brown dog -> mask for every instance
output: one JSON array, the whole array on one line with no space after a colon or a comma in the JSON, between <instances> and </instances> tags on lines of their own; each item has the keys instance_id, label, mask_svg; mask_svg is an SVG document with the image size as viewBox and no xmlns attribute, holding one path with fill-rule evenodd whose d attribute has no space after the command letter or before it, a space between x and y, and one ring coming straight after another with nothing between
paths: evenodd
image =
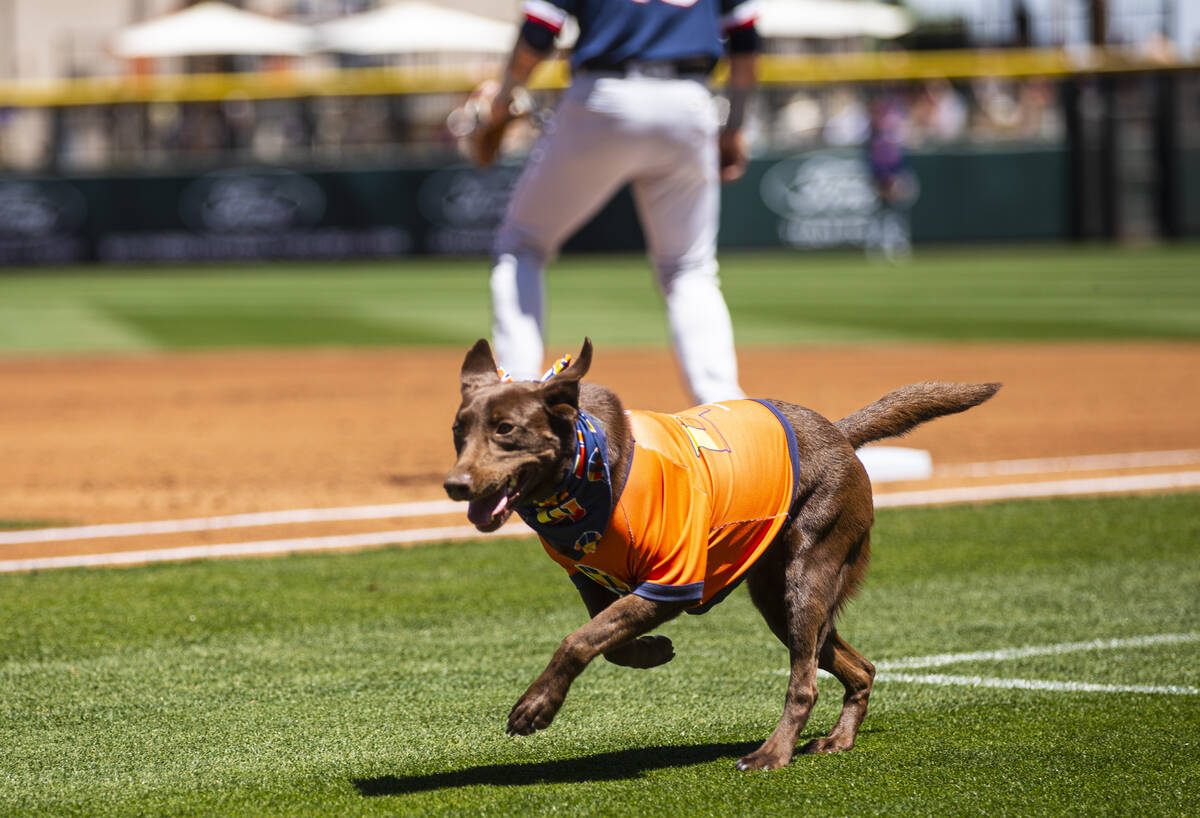
<instances>
[{"instance_id":1,"label":"brown dog","mask_svg":"<svg viewBox=\"0 0 1200 818\"><path fill-rule=\"evenodd\" d=\"M592 619L563 640L546 668L512 708L507 732L525 736L552 723L573 680L599 654L615 664L649 669L674 657L669 638L643 635L686 610L705 610L745 578L753 602L790 654L791 673L782 719L763 745L737 762L738 769L774 769L788 764L817 697L816 669L826 669L846 687L842 711L831 733L806 744L802 752L833 752L851 748L867 709L875 668L836 634L834 619L865 574L873 512L871 485L854 449L868 442L904 433L928 419L969 409L993 396L1000 384L921 383L903 387L834 424L810 410L781 401L737 402L709 405L676 415L626 412L610 389L579 382L589 368L593 348L587 339L578 358L541 382L502 381L489 345L482 339L468 352L461 371L462 402L453 425L458 458L443 484L450 498L470 501L468 517L481 531L496 530L515 510L537 529L549 554L570 570ZM735 489L714 489L672 503L623 494L624 488L671 483L660 475L636 484L630 465L676 472L675 479L707 479L737 447L736 410L753 415L778 442L749 453L790 473L790 482L744 472ZM739 525L706 518L698 522L699 542L676 543L667 558L610 552L617 548L650 549L662 514L693 520L692 506L715 515L718 504L708 493L733 491L737 503L752 502L769 508L734 546L740 556L722 563L716 554ZM573 485L609 501L598 531L590 531ZM679 456L648 436L657 430L694 448ZM783 499L759 498L774 484L787 485ZM708 571L696 581L686 573L692 570ZM682 568L670 566L686 558L693 560ZM631 565L625 577L614 566Z\"/></svg>"}]
</instances>

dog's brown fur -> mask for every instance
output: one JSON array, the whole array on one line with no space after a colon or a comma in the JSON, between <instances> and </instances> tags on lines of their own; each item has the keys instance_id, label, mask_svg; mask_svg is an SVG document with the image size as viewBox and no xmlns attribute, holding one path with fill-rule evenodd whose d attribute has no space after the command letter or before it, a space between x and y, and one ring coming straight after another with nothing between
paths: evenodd
<instances>
[{"instance_id":1,"label":"dog's brown fur","mask_svg":"<svg viewBox=\"0 0 1200 818\"><path fill-rule=\"evenodd\" d=\"M790 421L798 441L800 466L792 520L749 572L746 583L753 601L774 634L789 649L791 670L783 715L773 734L757 749L737 762L738 769L774 769L788 764L817 697L816 672L819 667L835 676L845 687L842 711L831 733L806 743L801 752L832 752L850 749L866 712L875 668L837 634L834 623L839 610L861 581L867 568L873 509L870 481L853 450L864 443L901 434L934 417L966 410L992 397L1000 384L923 383L905 386L834 424L809 409L780 401L769 401ZM476 524L483 530L494 530L505 521L513 505L544 499L560 482L572 462L575 443L573 425L580 409L600 419L607 429L614 498L620 496L631 450L631 432L620 401L609 389L579 382L591 364L592 346L587 340L578 358L562 372L543 383L500 381L490 346L481 339L466 356L461 373L462 402L453 427L458 458L444 484L452 499L467 500L513 494L508 510ZM508 721L509 734L527 735L551 724L573 680L599 654L618 664L644 669L673 659L673 646L667 637L642 635L681 613L687 604L653 601L634 595L616 597L598 586L581 591L592 620L563 640L547 667L512 708Z\"/></svg>"}]
</instances>

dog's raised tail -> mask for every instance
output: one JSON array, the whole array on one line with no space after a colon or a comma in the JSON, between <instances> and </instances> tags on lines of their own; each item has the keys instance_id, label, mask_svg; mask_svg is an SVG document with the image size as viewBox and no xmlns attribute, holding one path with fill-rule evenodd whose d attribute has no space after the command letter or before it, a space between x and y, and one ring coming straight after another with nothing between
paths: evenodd
<instances>
[{"instance_id":1,"label":"dog's raised tail","mask_svg":"<svg viewBox=\"0 0 1200 818\"><path fill-rule=\"evenodd\" d=\"M887 394L878 400L838 421L835 425L843 432L854 448L876 440L902 435L922 423L940 416L964 411L991 398L1000 389L1001 383L970 384L942 382L923 382L902 387Z\"/></svg>"}]
</instances>

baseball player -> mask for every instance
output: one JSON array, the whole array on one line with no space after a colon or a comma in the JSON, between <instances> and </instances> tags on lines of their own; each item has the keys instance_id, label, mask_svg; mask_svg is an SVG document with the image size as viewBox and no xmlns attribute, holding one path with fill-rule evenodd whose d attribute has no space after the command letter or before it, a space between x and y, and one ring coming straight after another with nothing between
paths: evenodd
<instances>
[{"instance_id":1,"label":"baseball player","mask_svg":"<svg viewBox=\"0 0 1200 818\"><path fill-rule=\"evenodd\" d=\"M573 80L530 153L497 236L491 281L494 344L500 364L518 379L535 379L542 371L544 311L543 269L564 241L626 184L631 183L651 262L656 270L678 359L697 403L744 397L738 383L731 320L718 282L716 255L720 183L741 177L747 158L741 128L755 80L758 43L752 0L524 0L525 19L485 125L476 130L472 145L475 160L485 167L495 159L505 128L518 113L512 99L553 45L569 14L577 19L580 33L571 59ZM724 52L730 53L729 114L722 128L706 77Z\"/></svg>"}]
</instances>

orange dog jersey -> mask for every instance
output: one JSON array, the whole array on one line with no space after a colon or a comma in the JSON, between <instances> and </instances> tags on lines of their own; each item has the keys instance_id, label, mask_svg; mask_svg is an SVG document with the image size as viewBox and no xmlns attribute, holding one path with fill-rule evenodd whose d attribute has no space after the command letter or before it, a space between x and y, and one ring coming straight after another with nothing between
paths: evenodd
<instances>
[{"instance_id":1,"label":"orange dog jersey","mask_svg":"<svg viewBox=\"0 0 1200 818\"><path fill-rule=\"evenodd\" d=\"M725 597L769 546L787 520L795 492L798 461L796 441L792 427L772 405L749 399L702 405L677 414L629 411L634 441L630 470L621 496L607 506L612 510L601 532L588 532L573 544L555 543L553 527L534 525L548 554L567 569L577 586L592 580L618 594L632 593L652 600L694 602L688 613L702 613ZM582 518L578 501L565 491L540 507L538 518L549 523ZM597 480L608 478L608 463L599 464L583 441L597 431L595 419L583 414L578 460L588 465L577 471Z\"/></svg>"}]
</instances>

